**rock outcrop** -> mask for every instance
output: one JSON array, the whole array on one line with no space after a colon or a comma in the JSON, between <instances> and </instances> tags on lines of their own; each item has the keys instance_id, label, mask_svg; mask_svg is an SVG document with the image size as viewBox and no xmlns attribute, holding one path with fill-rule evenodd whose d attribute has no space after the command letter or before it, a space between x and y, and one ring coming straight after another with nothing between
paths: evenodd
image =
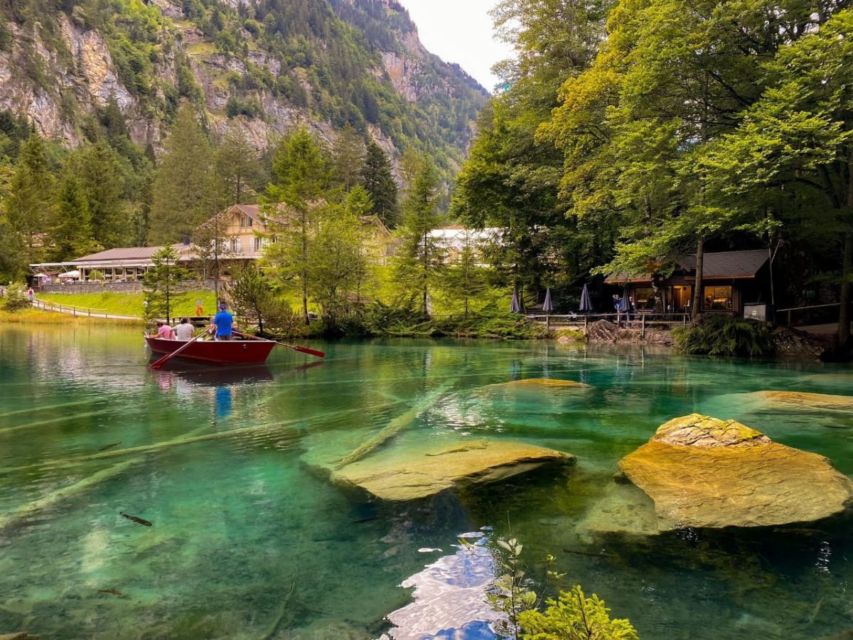
<instances>
[{"instance_id":1,"label":"rock outcrop","mask_svg":"<svg viewBox=\"0 0 853 640\"><path fill-rule=\"evenodd\" d=\"M333 481L346 485L357 486L384 500L401 501L423 498L454 488L496 482L537 469L545 465L563 465L573 462L573 456L554 450L518 442L478 439L430 447L400 450L392 447L333 471L331 475Z\"/></svg>"},{"instance_id":2,"label":"rock outcrop","mask_svg":"<svg viewBox=\"0 0 853 640\"><path fill-rule=\"evenodd\" d=\"M653 500L660 529L683 527L709 528L770 526L818 520L842 512L849 503L853 492L850 479L835 470L825 457L773 442L765 435L737 422L693 414L672 420L661 426L649 442L621 460L619 466L625 476Z\"/></svg>"}]
</instances>

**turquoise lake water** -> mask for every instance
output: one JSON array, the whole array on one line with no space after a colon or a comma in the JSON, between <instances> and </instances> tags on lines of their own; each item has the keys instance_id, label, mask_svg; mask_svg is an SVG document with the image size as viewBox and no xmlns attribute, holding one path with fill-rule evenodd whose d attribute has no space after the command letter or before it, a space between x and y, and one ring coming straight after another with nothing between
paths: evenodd
<instances>
[{"instance_id":1,"label":"turquoise lake water","mask_svg":"<svg viewBox=\"0 0 853 640\"><path fill-rule=\"evenodd\" d=\"M576 583L602 596L617 616L630 618L644 640L816 640L853 630L853 548L849 515L804 525L757 530L685 531L649 538L589 535L578 528L588 510L612 488L618 460L645 442L668 419L696 411L742 421L783 443L827 456L842 473L853 474L853 413L786 411L743 401L747 392L776 389L853 395L853 367L813 363L754 363L679 358L662 351L577 349L542 343L391 341L328 344L322 365L284 349L273 353L267 366L237 373L212 370L152 372L138 330L75 326L0 329L0 634L23 630L47 638L331 638L428 637L491 638L481 608L458 595L466 588L487 585L495 568L490 549L496 536L515 536L525 545L523 558L533 578L543 577L545 555L553 554L566 587ZM579 463L565 472L541 472L494 485L409 503L382 503L357 490L339 488L308 462L319 452L352 449L426 397L425 410L385 447L413 447L423 443L502 437L574 453ZM428 564L434 592L445 591L461 607L442 613L448 597L428 608L436 619L422 628L388 630L387 616L419 606L402 582L424 576ZM583 393L550 390L492 394L485 386L530 377L563 378L592 386ZM119 515L121 511L154 523L145 528ZM462 546L460 535L478 542Z\"/></svg>"}]
</instances>

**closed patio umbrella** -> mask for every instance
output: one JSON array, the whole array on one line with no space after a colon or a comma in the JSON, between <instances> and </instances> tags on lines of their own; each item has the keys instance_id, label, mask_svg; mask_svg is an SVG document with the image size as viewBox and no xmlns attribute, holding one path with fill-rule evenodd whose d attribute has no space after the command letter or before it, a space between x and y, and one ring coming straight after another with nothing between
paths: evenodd
<instances>
[{"instance_id":1,"label":"closed patio umbrella","mask_svg":"<svg viewBox=\"0 0 853 640\"><path fill-rule=\"evenodd\" d=\"M516 288L513 292L511 304L511 313L521 313L521 308L519 303L518 292Z\"/></svg>"},{"instance_id":2,"label":"closed patio umbrella","mask_svg":"<svg viewBox=\"0 0 853 640\"><path fill-rule=\"evenodd\" d=\"M552 300L550 288L547 288L545 298L543 305L543 311L547 313L553 312L554 306Z\"/></svg>"},{"instance_id":3,"label":"closed patio umbrella","mask_svg":"<svg viewBox=\"0 0 853 640\"><path fill-rule=\"evenodd\" d=\"M580 306L579 308L580 312L588 312L592 311L592 306L587 284L584 284L581 294L580 301Z\"/></svg>"}]
</instances>

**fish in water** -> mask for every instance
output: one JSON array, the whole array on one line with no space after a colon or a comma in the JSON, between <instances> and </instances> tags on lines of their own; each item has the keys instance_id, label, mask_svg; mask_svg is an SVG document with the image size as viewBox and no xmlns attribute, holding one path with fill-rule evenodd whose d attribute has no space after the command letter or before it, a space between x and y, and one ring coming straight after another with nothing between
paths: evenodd
<instances>
[{"instance_id":1,"label":"fish in water","mask_svg":"<svg viewBox=\"0 0 853 640\"><path fill-rule=\"evenodd\" d=\"M125 513L126 512L120 512L120 515L128 519L137 524L149 527L153 526L153 523L149 521L139 517Z\"/></svg>"},{"instance_id":2,"label":"fish in water","mask_svg":"<svg viewBox=\"0 0 853 640\"><path fill-rule=\"evenodd\" d=\"M115 588L110 588L108 589L98 589L98 593L113 595L119 597L124 597L124 593L119 590Z\"/></svg>"},{"instance_id":3,"label":"fish in water","mask_svg":"<svg viewBox=\"0 0 853 640\"><path fill-rule=\"evenodd\" d=\"M114 448L120 445L121 444L120 440L119 442L112 443L98 449L98 452L106 451L110 449Z\"/></svg>"}]
</instances>

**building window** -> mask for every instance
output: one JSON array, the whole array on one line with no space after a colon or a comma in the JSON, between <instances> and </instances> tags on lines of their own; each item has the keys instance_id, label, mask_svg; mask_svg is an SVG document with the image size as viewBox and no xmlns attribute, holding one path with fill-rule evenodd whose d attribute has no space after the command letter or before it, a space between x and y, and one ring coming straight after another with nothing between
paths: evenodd
<instances>
[{"instance_id":1,"label":"building window","mask_svg":"<svg viewBox=\"0 0 853 640\"><path fill-rule=\"evenodd\" d=\"M230 241L230 249L232 253L239 253L241 248L240 245L240 239L238 238L232 238Z\"/></svg>"},{"instance_id":2,"label":"building window","mask_svg":"<svg viewBox=\"0 0 853 640\"><path fill-rule=\"evenodd\" d=\"M254 240L254 248L255 252L260 252L263 248L264 244L263 239L262 237L255 237Z\"/></svg>"},{"instance_id":3,"label":"building window","mask_svg":"<svg viewBox=\"0 0 853 640\"><path fill-rule=\"evenodd\" d=\"M671 302L667 306L672 308L666 310L670 311L681 312L689 310L692 302L692 287L686 286L673 286L670 298Z\"/></svg>"},{"instance_id":4,"label":"building window","mask_svg":"<svg viewBox=\"0 0 853 640\"><path fill-rule=\"evenodd\" d=\"M732 286L706 286L704 289L704 306L705 310L722 310L729 311L733 309L732 300Z\"/></svg>"},{"instance_id":5,"label":"building window","mask_svg":"<svg viewBox=\"0 0 853 640\"><path fill-rule=\"evenodd\" d=\"M655 293L653 288L649 287L638 287L633 290L634 304L636 309L655 309Z\"/></svg>"},{"instance_id":6,"label":"building window","mask_svg":"<svg viewBox=\"0 0 853 640\"><path fill-rule=\"evenodd\" d=\"M253 226L253 220L251 217L247 216L241 216L240 222L240 226L244 228Z\"/></svg>"}]
</instances>

